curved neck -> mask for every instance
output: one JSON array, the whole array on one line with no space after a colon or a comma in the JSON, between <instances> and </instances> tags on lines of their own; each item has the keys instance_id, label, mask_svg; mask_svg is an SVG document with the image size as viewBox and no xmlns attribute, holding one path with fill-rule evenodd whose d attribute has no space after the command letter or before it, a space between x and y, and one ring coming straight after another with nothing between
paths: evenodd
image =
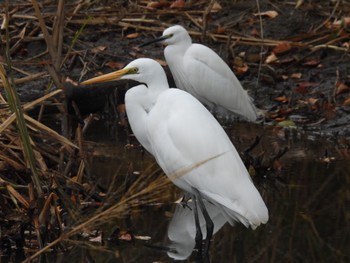
<instances>
[{"instance_id":1,"label":"curved neck","mask_svg":"<svg viewBox=\"0 0 350 263\"><path fill-rule=\"evenodd\" d=\"M153 154L152 151L151 144L148 139L148 136L146 132L147 122L148 113L150 105L145 105L144 101L148 101L149 96L148 92L148 88L144 85L140 85L129 89L126 93L125 98L125 102L126 110L130 126L135 136L141 144L149 153ZM151 105L151 102L146 103Z\"/></svg>"}]
</instances>

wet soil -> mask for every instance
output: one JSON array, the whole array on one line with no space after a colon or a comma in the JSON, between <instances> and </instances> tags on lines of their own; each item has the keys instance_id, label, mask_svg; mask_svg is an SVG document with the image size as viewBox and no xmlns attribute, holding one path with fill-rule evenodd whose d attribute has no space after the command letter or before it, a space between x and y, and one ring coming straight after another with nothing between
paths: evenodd
<instances>
[{"instance_id":1,"label":"wet soil","mask_svg":"<svg viewBox=\"0 0 350 263\"><path fill-rule=\"evenodd\" d=\"M256 1L222 1L218 12L209 12L206 37L194 21L202 21L202 14L198 15L196 11L205 9L207 5L203 3L190 3L182 9L172 9L166 6L151 10L145 9L145 4L122 4L117 2L99 1L98 4L85 7L67 23L64 40L64 48L67 48L86 17L91 16L91 24L87 25L79 36L71 53L61 69L60 74L76 82L101 72L106 72L120 68L137 57L149 57L164 61L161 44L139 49L138 45L161 35L161 31L169 25L182 24L190 31L199 34L192 34L193 42L199 42L207 45L216 51L233 69L245 88L253 98L256 105L266 112L266 122L273 125L285 120L293 120L292 125L302 129L310 130L330 136L350 136L349 117L350 108L347 101L350 95L350 56L347 48L349 44L349 33L346 25L336 28L335 23L345 17L350 9L348 4L329 1L313 1L304 3L297 9L293 3L282 1L259 1L261 12L274 10L279 13L275 18L263 16L260 25ZM104 110L109 97L115 92L111 87L127 85L115 83L89 89L73 87L68 82L64 86L70 111L74 114L74 110L70 107L72 101L76 102L82 114ZM45 56L32 58L46 50L46 45L42 38L24 42L13 54L13 66L23 68L32 74L45 72ZM44 94L50 78L46 77L16 86L23 101L29 101ZM239 39L259 39L263 37L268 44L270 39L277 42L273 45L265 44L263 40L255 43ZM237 38L230 41L210 35L221 31L223 36L233 36ZM124 89L118 89L117 104L123 103ZM50 14L56 9L53 5L43 9ZM272 53L277 56L276 62L267 62ZM165 67L172 87L174 86L169 70ZM283 46L286 42L291 43L291 47L287 49ZM105 18L105 22L93 21L101 18ZM73 6L67 5L67 14Z\"/></svg>"},{"instance_id":2,"label":"wet soil","mask_svg":"<svg viewBox=\"0 0 350 263\"><path fill-rule=\"evenodd\" d=\"M98 1L84 5L75 13L76 3L66 1L66 11L67 21L64 31L63 54L67 53L76 33L81 29L87 18L91 19L79 35L58 73L61 79L70 79L76 82L98 74L117 70L138 57L155 58L162 62L168 75L170 84L174 86L169 70L165 64L161 45L149 46L140 50L139 45L161 35L162 29L174 24L181 24L190 30L194 41L210 46L230 65L259 108L266 112L266 122L262 124L251 124L242 122L222 123L237 148L242 154L258 134L262 139L253 154L258 162L253 167L266 169L254 178L270 209L271 219L268 225L254 232L238 227L224 226L214 239L211 255L212 262L224 262L228 258L233 262L346 262L349 257L347 250L349 236L347 214L347 192L349 181L350 113L350 79L349 32L347 24L337 27L335 22L350 14L350 5L344 1L305 1L297 9L294 2L280 1L259 1L261 12L275 10L279 15L274 18L262 16L262 28L258 16L253 15L259 12L256 1L219 1L222 8L215 12L209 12L205 36L202 30L204 12L208 6L208 1L189 1L183 9L173 9L168 6L161 6L151 10L146 8L148 1ZM123 97L126 89L134 84L126 81L91 87L79 87L64 81L65 96L57 98L57 102L67 103L69 115L79 124L91 113L96 113L91 125L84 134L87 172L84 179L91 185L91 177L104 191L113 183L111 179L118 172L123 176L131 171L137 175L155 161L139 149L137 141L123 127ZM167 226L174 212L174 204L164 203L158 207L142 208L144 213L132 213L132 220L121 220L114 224L123 229L131 230L133 234L149 236L153 239L147 242L133 240L111 248L101 253L100 243L93 249L82 249L80 245L57 258L57 262L65 262L67 258L78 261L81 257L128 262L157 261L172 262L162 251L145 248L145 244L168 245ZM13 50L12 57L13 74L16 79L41 73L46 75L15 85L23 103L44 95L51 86L51 77L48 72L48 64L53 63L46 51L47 47L36 20L23 15L35 15L32 7L24 1L13 1L11 7L14 13L22 15L11 19L11 43L14 47L20 31L25 27L25 39ZM59 131L64 114L58 112L56 106L46 106L43 122ZM42 6L48 28L52 27L57 5L51 3ZM285 148L289 149L280 162L265 163ZM173 186L169 191L180 198L181 192ZM278 57L276 61L268 62L273 53ZM10 228L9 235L17 232ZM194 254L188 261L195 261ZM291 48L286 48L285 43L289 43ZM115 229L108 229L108 235ZM23 221L21 216L16 222ZM37 109L31 113L37 115ZM227 36L233 37L229 42Z\"/></svg>"}]
</instances>

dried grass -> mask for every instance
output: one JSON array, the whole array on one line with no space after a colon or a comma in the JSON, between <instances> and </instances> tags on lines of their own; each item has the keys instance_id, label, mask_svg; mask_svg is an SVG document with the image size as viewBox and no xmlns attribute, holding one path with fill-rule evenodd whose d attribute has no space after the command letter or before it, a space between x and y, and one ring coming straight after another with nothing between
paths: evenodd
<instances>
[{"instance_id":1,"label":"dried grass","mask_svg":"<svg viewBox=\"0 0 350 263\"><path fill-rule=\"evenodd\" d=\"M0 198L5 201L2 209L7 208L6 212L17 211L25 215L30 224L35 227L38 251L26 260L28 262L61 242L68 241L75 235L88 229L96 229L102 225L124 216L132 210L141 209L144 205L161 201L169 201L169 180L164 176L160 176L159 170L151 165L125 192L125 185L112 185L106 192L108 197L101 197L102 203L101 207L88 213L82 209L81 201L93 201L92 195L99 195L99 190L93 187L88 190L84 188L84 184L94 185L87 176L88 165L84 152L84 134L86 127L79 126L75 133L79 135L74 140L70 140L66 108L61 103L64 90L64 80L62 76L62 67L68 63L69 58L78 54L85 65L89 65L90 61L82 55L84 51L75 51L75 45L80 44L79 38L86 27L97 26L111 26L122 32L126 28L158 34L176 21L189 21L193 26L189 32L193 36L200 36L213 41L224 43L232 53L232 45L243 45L273 47L288 42L292 47L313 52L320 49L331 49L338 52L349 53L349 48L338 46L339 42L349 37L345 28L330 27L321 29L321 25L312 32L296 39L268 39L261 37L242 36L234 34L230 31L219 34L209 27L205 18L210 15L210 6L214 1L199 1L194 11L185 8L180 10L166 8L150 10L147 6L148 1L130 1L127 7L120 6L111 0L108 5L103 1L63 1L45 1L45 6L40 1L32 0L24 1L5 2L9 12L3 14L2 29L9 31L5 37L7 45L6 53L10 55L16 54L28 41L45 41L47 50L12 66L9 58L0 61L1 77L0 87L7 88L7 94L15 95L11 101L0 93L0 183L1 187ZM50 81L47 87L46 94L30 102L22 103L17 99L15 85L27 84L40 80ZM41 115L45 110L46 105L56 106L62 117L62 135L47 126L30 115L28 111L40 107ZM251 262L258 261L261 254L273 253L270 262L274 262L274 256L279 253L277 245L280 232L276 231L268 241ZM42 229L54 229L55 239L47 239L45 244L42 240ZM340 8L338 0L332 11L327 16L323 24L329 23ZM69 230L62 230L62 210L68 214L69 220L66 226ZM44 71L32 73L26 67L34 64ZM317 237L314 222L309 220L310 231ZM320 197L317 191L306 204L311 204L315 198ZM291 232L295 231L295 226L300 218L297 214ZM73 38L68 47L64 40L68 36ZM119 180L120 175L117 171L112 182ZM46 6L56 6L55 11L47 10ZM180 176L191 167L173 176ZM309 240L310 246L318 243L313 240ZM221 26L231 29L230 23ZM25 75L14 79L14 75ZM30 180L31 176L35 177L34 183ZM229 241L233 237L225 237ZM283 230L283 220L280 226ZM287 216L287 211L282 211Z\"/></svg>"}]
</instances>

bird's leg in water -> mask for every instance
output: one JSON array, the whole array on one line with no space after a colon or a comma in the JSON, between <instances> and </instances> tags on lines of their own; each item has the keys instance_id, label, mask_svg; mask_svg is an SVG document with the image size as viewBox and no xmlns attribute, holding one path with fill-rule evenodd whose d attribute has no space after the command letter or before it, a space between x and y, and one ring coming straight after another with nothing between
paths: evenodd
<instances>
[{"instance_id":1,"label":"bird's leg in water","mask_svg":"<svg viewBox=\"0 0 350 263\"><path fill-rule=\"evenodd\" d=\"M188 193L184 193L184 194L179 203L184 209L186 207L192 211L192 209L188 204L189 200L191 199L191 195Z\"/></svg>"},{"instance_id":2,"label":"bird's leg in water","mask_svg":"<svg viewBox=\"0 0 350 263\"><path fill-rule=\"evenodd\" d=\"M196 245L195 247L199 252L200 255L202 252L202 243L203 237L200 224L198 211L197 202L197 196L194 194L192 194L192 200L194 205L193 208L194 215L196 228L196 235L195 237Z\"/></svg>"},{"instance_id":3,"label":"bird's leg in water","mask_svg":"<svg viewBox=\"0 0 350 263\"><path fill-rule=\"evenodd\" d=\"M196 192L195 193L198 203L203 215L206 222L206 228L207 232L205 242L204 255L207 255L209 251L210 241L213 233L214 225L213 221L211 219L203 202L203 201L202 197L200 193L197 189L192 189Z\"/></svg>"}]
</instances>

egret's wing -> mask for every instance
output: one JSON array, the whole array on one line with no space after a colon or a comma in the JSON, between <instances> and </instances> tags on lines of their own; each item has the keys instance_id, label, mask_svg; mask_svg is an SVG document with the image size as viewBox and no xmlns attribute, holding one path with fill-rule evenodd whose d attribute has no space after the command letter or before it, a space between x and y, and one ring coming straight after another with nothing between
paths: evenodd
<instances>
[{"instance_id":1,"label":"egret's wing","mask_svg":"<svg viewBox=\"0 0 350 263\"><path fill-rule=\"evenodd\" d=\"M257 111L251 99L227 64L213 51L209 48L203 45L197 44L193 44L186 52L183 59L183 69L186 73L187 77L187 81L189 81L192 88L199 97L211 102L215 105L229 110L252 121L257 120Z\"/></svg>"},{"instance_id":2,"label":"egret's wing","mask_svg":"<svg viewBox=\"0 0 350 263\"><path fill-rule=\"evenodd\" d=\"M192 95L177 89L171 89L161 94L156 104L149 115L148 129L154 155L159 164L168 176L186 168L191 168L185 175L181 175L173 180L176 185L189 192L195 187L208 199L222 205L235 212L231 216L245 224L259 224L267 219L267 209L258 192L251 181L247 171L238 154L224 131L211 114Z\"/></svg>"}]
</instances>

